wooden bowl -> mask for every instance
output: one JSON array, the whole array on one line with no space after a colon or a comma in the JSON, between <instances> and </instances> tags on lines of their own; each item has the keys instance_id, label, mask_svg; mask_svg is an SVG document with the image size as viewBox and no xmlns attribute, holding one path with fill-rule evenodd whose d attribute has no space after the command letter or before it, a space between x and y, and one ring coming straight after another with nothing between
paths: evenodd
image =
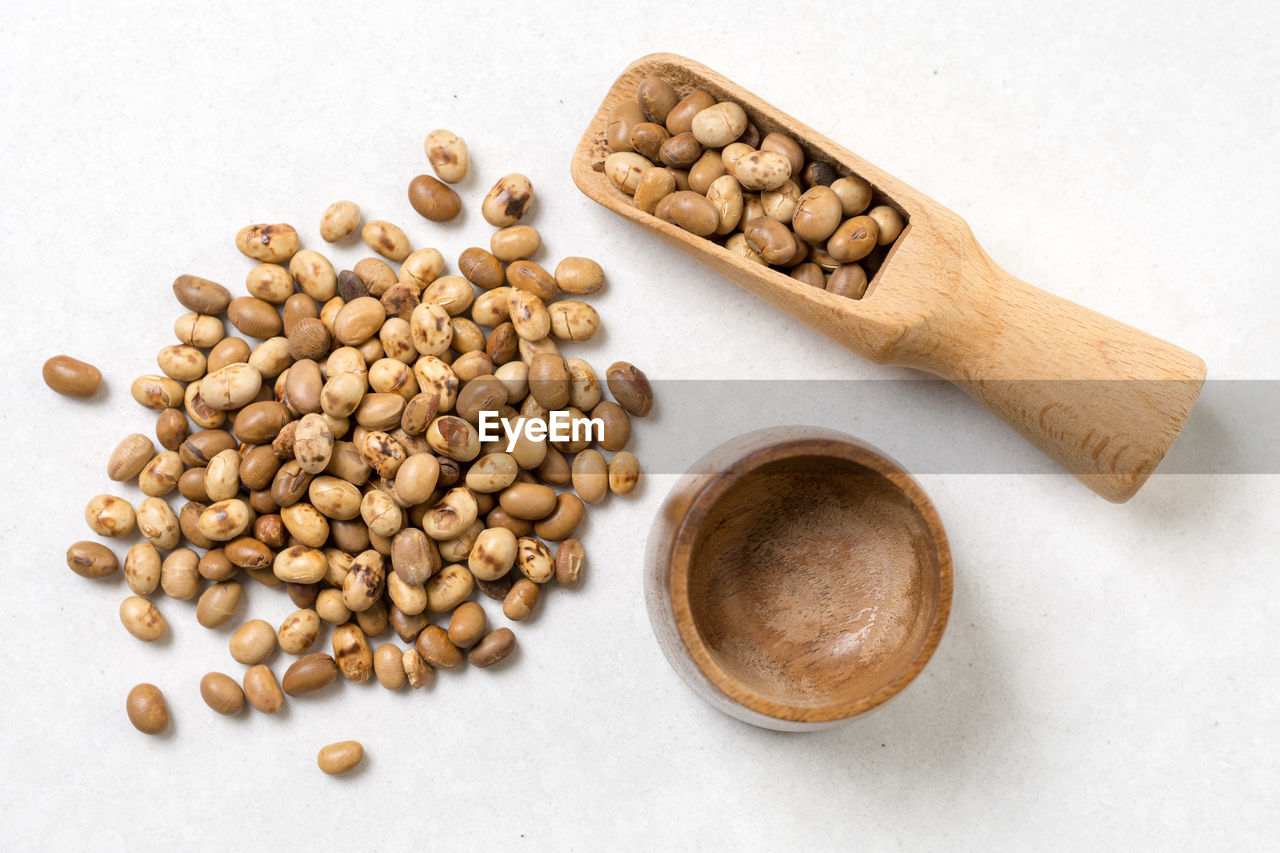
<instances>
[{"instance_id":1,"label":"wooden bowl","mask_svg":"<svg viewBox=\"0 0 1280 853\"><path fill-rule=\"evenodd\" d=\"M924 668L945 630L953 587L952 563L944 529L930 500L912 477L877 450L842 433L805 427L790 427L749 433L715 449L685 475L668 498L650 536L646 558L646 595L651 621L667 658L691 687L720 710L752 724L780 730L806 730L831 726L878 706L902 690Z\"/></svg>"}]
</instances>

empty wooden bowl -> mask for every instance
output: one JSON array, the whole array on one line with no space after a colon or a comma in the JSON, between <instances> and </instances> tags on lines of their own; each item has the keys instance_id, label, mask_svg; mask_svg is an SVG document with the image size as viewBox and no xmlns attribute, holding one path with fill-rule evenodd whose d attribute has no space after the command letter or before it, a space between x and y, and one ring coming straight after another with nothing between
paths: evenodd
<instances>
[{"instance_id":1,"label":"empty wooden bowl","mask_svg":"<svg viewBox=\"0 0 1280 853\"><path fill-rule=\"evenodd\" d=\"M651 622L666 656L685 681L716 708L751 724L779 730L807 730L831 726L876 707L898 693L923 669L939 642L947 622L953 586L952 563L945 533L932 503L911 475L873 448L839 432L791 426L746 434L712 451L682 478L666 501L650 536L646 558L646 595Z\"/></svg>"}]
</instances>

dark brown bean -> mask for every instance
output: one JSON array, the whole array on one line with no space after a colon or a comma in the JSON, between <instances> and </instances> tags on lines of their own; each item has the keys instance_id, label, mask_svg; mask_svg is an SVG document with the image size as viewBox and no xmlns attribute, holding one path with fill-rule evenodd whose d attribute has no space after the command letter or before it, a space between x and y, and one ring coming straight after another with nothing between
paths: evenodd
<instances>
[{"instance_id":1,"label":"dark brown bean","mask_svg":"<svg viewBox=\"0 0 1280 853\"><path fill-rule=\"evenodd\" d=\"M288 667L282 679L283 692L291 696L300 696L323 689L335 681L340 673L333 657L326 653L311 653L301 657Z\"/></svg>"},{"instance_id":2,"label":"dark brown bean","mask_svg":"<svg viewBox=\"0 0 1280 853\"><path fill-rule=\"evenodd\" d=\"M200 277L185 274L177 277L172 285L175 296L184 307L199 314L218 315L226 310L231 300L230 292L222 285Z\"/></svg>"},{"instance_id":3,"label":"dark brown bean","mask_svg":"<svg viewBox=\"0 0 1280 853\"><path fill-rule=\"evenodd\" d=\"M508 656L515 647L516 641L514 633L508 628L503 627L489 633L471 650L468 656L468 660L473 666L485 668L496 664Z\"/></svg>"},{"instance_id":4,"label":"dark brown bean","mask_svg":"<svg viewBox=\"0 0 1280 853\"><path fill-rule=\"evenodd\" d=\"M653 394L651 386L644 372L628 362L615 362L606 371L606 379L609 390L616 400L629 414L643 416L651 410L653 402Z\"/></svg>"},{"instance_id":5,"label":"dark brown bean","mask_svg":"<svg viewBox=\"0 0 1280 853\"><path fill-rule=\"evenodd\" d=\"M656 76L650 76L642 80L637 89L637 101L647 121L664 124L671 110L677 105L679 98L671 85L661 78Z\"/></svg>"},{"instance_id":6,"label":"dark brown bean","mask_svg":"<svg viewBox=\"0 0 1280 853\"><path fill-rule=\"evenodd\" d=\"M101 385L102 377L100 371L92 365L64 355L49 358L44 364L42 372L44 382L53 390L66 396L81 398L90 397L97 393Z\"/></svg>"},{"instance_id":7,"label":"dark brown bean","mask_svg":"<svg viewBox=\"0 0 1280 853\"><path fill-rule=\"evenodd\" d=\"M76 573L86 578L99 579L113 575L119 568L118 558L110 549L100 543L81 540L69 547L66 554L67 565Z\"/></svg>"},{"instance_id":8,"label":"dark brown bean","mask_svg":"<svg viewBox=\"0 0 1280 853\"><path fill-rule=\"evenodd\" d=\"M423 174L416 177L410 182L408 189L408 197L411 205L420 215L429 220L438 222L451 220L457 216L461 209L461 199L449 186L432 176Z\"/></svg>"}]
</instances>

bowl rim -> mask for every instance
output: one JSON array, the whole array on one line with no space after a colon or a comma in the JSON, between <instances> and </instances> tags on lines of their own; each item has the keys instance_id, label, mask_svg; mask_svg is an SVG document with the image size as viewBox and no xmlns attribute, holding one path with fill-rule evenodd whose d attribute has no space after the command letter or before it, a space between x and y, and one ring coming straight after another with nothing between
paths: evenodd
<instances>
[{"instance_id":1,"label":"bowl rim","mask_svg":"<svg viewBox=\"0 0 1280 853\"><path fill-rule=\"evenodd\" d=\"M861 714L883 704L906 687L924 668L939 645L949 618L954 585L953 566L948 540L935 506L916 480L903 467L877 449L850 436L825 430L807 431L801 435L760 443L752 433L738 438L748 440L725 468L709 477L689 503L674 531L665 583L677 633L685 650L707 681L731 701L766 717L802 724L831 723ZM699 528L713 506L741 478L772 462L812 456L827 456L855 463L884 478L904 495L920 515L929 532L937 560L938 600L921 647L898 675L874 693L854 700L807 705L779 702L741 684L723 668L700 635L689 601L689 568ZM710 454L703 461L721 454L738 440L733 440Z\"/></svg>"}]
</instances>

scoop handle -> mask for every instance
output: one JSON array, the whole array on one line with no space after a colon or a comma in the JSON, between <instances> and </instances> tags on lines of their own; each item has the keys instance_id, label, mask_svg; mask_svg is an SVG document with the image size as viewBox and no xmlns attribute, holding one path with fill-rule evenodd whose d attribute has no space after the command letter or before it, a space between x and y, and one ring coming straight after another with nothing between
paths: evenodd
<instances>
[{"instance_id":1,"label":"scoop handle","mask_svg":"<svg viewBox=\"0 0 1280 853\"><path fill-rule=\"evenodd\" d=\"M1023 282L998 267L975 242L965 262L955 298L903 334L889 361L926 370L953 381L1094 491L1113 502L1127 501L1153 472L1180 431L1197 398L1207 371L1201 358L1170 343Z\"/></svg>"}]
</instances>

